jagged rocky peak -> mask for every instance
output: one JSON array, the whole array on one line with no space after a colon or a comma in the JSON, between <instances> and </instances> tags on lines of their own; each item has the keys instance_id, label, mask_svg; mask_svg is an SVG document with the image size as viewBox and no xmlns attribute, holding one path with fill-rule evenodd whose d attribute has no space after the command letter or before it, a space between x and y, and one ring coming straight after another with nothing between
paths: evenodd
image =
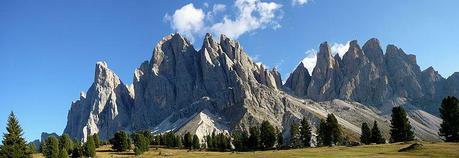
<instances>
[{"instance_id":1,"label":"jagged rocky peak","mask_svg":"<svg viewBox=\"0 0 459 158\"><path fill-rule=\"evenodd\" d=\"M311 80L311 77L308 71L305 67L301 61L300 63L296 68L290 75L286 81L284 85L287 88L292 91L295 95L300 97L304 97L307 95L307 91L309 84Z\"/></svg>"},{"instance_id":2,"label":"jagged rocky peak","mask_svg":"<svg viewBox=\"0 0 459 158\"><path fill-rule=\"evenodd\" d=\"M375 64L377 66L381 66L383 63L384 65L384 56L382 48L381 48L379 40L375 38L372 38L366 42L362 48L363 51L369 60Z\"/></svg>"},{"instance_id":3,"label":"jagged rocky peak","mask_svg":"<svg viewBox=\"0 0 459 158\"><path fill-rule=\"evenodd\" d=\"M112 136L117 130L125 129L129 127L131 108L133 105L133 95L114 72L110 70L105 62L97 62L95 68L95 73L94 82L86 93L80 93L80 99L76 101L72 102L71 108L68 115L68 121L64 133L68 133L71 137L83 140L84 141L87 136L92 134L99 133L100 137L105 140Z\"/></svg>"},{"instance_id":4,"label":"jagged rocky peak","mask_svg":"<svg viewBox=\"0 0 459 158\"><path fill-rule=\"evenodd\" d=\"M113 71L108 68L107 63L103 61L100 61L96 63L94 81L94 83L100 86L113 88L120 84L121 82L119 78Z\"/></svg>"},{"instance_id":5,"label":"jagged rocky peak","mask_svg":"<svg viewBox=\"0 0 459 158\"><path fill-rule=\"evenodd\" d=\"M314 100L319 101L323 101L328 100L331 98L337 98L340 85L342 78L342 76L339 63L332 57L331 49L327 42L323 42L325 43L320 44L320 49L317 55L317 63L313 71L311 81L309 86L307 92L308 97Z\"/></svg>"},{"instance_id":6,"label":"jagged rocky peak","mask_svg":"<svg viewBox=\"0 0 459 158\"><path fill-rule=\"evenodd\" d=\"M358 44L356 40L354 40L350 42L350 45L348 50L344 55L342 61L344 65L344 71L348 72L349 73L354 73L361 70L361 69L368 61L367 62L368 59L367 58Z\"/></svg>"}]
</instances>

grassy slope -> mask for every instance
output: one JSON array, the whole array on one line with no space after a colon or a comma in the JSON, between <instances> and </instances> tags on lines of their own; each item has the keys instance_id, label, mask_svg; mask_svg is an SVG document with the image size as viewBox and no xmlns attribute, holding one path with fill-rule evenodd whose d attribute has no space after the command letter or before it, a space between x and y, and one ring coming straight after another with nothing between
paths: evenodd
<instances>
[{"instance_id":1,"label":"grassy slope","mask_svg":"<svg viewBox=\"0 0 459 158\"><path fill-rule=\"evenodd\" d=\"M420 157L459 157L459 143L428 143L424 142L421 150L406 152L398 152L399 149L409 146L411 144L396 144L372 145L353 147L330 147L312 148L276 151L268 151L246 152L241 153L221 152L203 152L197 151L187 152L186 150L170 149L165 149L161 148L157 150L153 148L148 152L140 157L180 157L193 158L216 157L220 158L231 157L255 157L259 158L282 157L360 157L395 157L399 158ZM109 151L109 146L105 146L98 149L97 157L134 157L133 152L116 153ZM43 157L39 155L34 155L34 157ZM159 155L160 151L162 155Z\"/></svg>"}]
</instances>

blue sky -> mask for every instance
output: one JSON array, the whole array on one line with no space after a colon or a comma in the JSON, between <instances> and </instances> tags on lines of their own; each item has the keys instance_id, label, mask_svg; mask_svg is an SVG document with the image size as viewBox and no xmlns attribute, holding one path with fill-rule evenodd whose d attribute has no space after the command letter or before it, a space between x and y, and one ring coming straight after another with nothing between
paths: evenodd
<instances>
[{"instance_id":1,"label":"blue sky","mask_svg":"<svg viewBox=\"0 0 459 158\"><path fill-rule=\"evenodd\" d=\"M269 67L278 67L284 79L305 56L307 51L318 48L319 43L326 41L331 43L344 44L350 40L357 39L361 45L370 38L377 37L383 45L395 44L409 53L417 55L417 60L422 69L433 66L446 78L459 69L457 59L459 55L459 12L457 8L459 1L400 0L311 0L300 2L284 1L254 0L255 9L251 3L239 4L233 1L210 1L206 0L192 1L164 1L142 0L130 1L82 0L78 1L46 0L1 0L0 5L0 80L2 91L0 98L0 133L4 133L8 114L13 110L18 116L27 140L38 139L41 132L56 132L60 134L65 127L70 103L79 97L79 92L87 90L93 81L95 62L101 60L106 61L111 69L117 73L125 83L132 84L133 72L144 60L150 59L154 45L165 35L178 31L193 39L195 48L201 48L203 32L217 33L222 32L230 34L238 39L246 51L251 56ZM240 13L241 6L250 11L249 16Z\"/></svg>"}]
</instances>

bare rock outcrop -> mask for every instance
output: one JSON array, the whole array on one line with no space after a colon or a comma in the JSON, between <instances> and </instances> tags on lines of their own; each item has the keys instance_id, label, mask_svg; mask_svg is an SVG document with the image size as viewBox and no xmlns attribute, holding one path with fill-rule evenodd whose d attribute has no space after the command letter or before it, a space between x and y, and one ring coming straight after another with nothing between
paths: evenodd
<instances>
[{"instance_id":1,"label":"bare rock outcrop","mask_svg":"<svg viewBox=\"0 0 459 158\"><path fill-rule=\"evenodd\" d=\"M95 70L95 75L94 82L87 92L88 93L80 93L80 99L72 102L71 108L69 112L67 125L64 132L75 138L81 139L85 141L87 136L98 133L101 139L109 139L113 134L119 130L125 130L130 128L130 117L133 104L133 94L131 94L126 86L122 83L117 75L111 70L110 70L105 62L97 62Z\"/></svg>"}]
</instances>

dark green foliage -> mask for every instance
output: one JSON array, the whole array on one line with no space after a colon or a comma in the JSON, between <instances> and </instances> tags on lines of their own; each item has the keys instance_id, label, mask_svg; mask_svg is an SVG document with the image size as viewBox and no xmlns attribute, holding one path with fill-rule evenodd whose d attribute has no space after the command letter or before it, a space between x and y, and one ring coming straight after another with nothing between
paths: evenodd
<instances>
[{"instance_id":1,"label":"dark green foliage","mask_svg":"<svg viewBox=\"0 0 459 158\"><path fill-rule=\"evenodd\" d=\"M302 145L299 126L297 123L292 123L290 127L290 147L295 148L297 148L301 146Z\"/></svg>"},{"instance_id":2,"label":"dark green foliage","mask_svg":"<svg viewBox=\"0 0 459 158\"><path fill-rule=\"evenodd\" d=\"M191 149L192 143L192 136L188 131L184 136L183 140L183 144L185 148L190 149Z\"/></svg>"},{"instance_id":3,"label":"dark green foliage","mask_svg":"<svg viewBox=\"0 0 459 158\"><path fill-rule=\"evenodd\" d=\"M65 149L65 152L66 150L69 155L72 152L73 148L73 143L69 135L65 133L59 138L59 148L61 149Z\"/></svg>"},{"instance_id":4,"label":"dark green foliage","mask_svg":"<svg viewBox=\"0 0 459 158\"><path fill-rule=\"evenodd\" d=\"M28 150L32 152L30 153L37 153L37 150L34 144L30 143L28 145Z\"/></svg>"},{"instance_id":5,"label":"dark green foliage","mask_svg":"<svg viewBox=\"0 0 459 158\"><path fill-rule=\"evenodd\" d=\"M134 133L131 135L135 148L134 146L134 151L136 155L140 155L147 151L148 151L149 147L149 143L147 138L145 137L143 133L139 132L140 133Z\"/></svg>"},{"instance_id":6,"label":"dark green foliage","mask_svg":"<svg viewBox=\"0 0 459 158\"><path fill-rule=\"evenodd\" d=\"M200 149L200 145L198 136L197 135L193 135L192 144L192 148L195 149Z\"/></svg>"},{"instance_id":7,"label":"dark green foliage","mask_svg":"<svg viewBox=\"0 0 459 158\"><path fill-rule=\"evenodd\" d=\"M95 157L96 153L96 152L95 148L96 149L94 140L93 136L88 136L86 142L84 146L84 155L88 157Z\"/></svg>"},{"instance_id":8,"label":"dark green foliage","mask_svg":"<svg viewBox=\"0 0 459 158\"><path fill-rule=\"evenodd\" d=\"M154 145L153 142L153 136L151 132L152 131L147 130L143 130L145 131L141 131L139 132L141 135L142 133L148 143L149 144Z\"/></svg>"},{"instance_id":9,"label":"dark green foliage","mask_svg":"<svg viewBox=\"0 0 459 158\"><path fill-rule=\"evenodd\" d=\"M58 157L61 158L69 158L69 155L66 149L65 148L61 148L59 151Z\"/></svg>"},{"instance_id":10,"label":"dark green foliage","mask_svg":"<svg viewBox=\"0 0 459 158\"><path fill-rule=\"evenodd\" d=\"M227 135L223 133L218 133L220 134L217 134L215 138L216 146L215 145L216 150L221 151L225 151L231 148L230 143L230 139Z\"/></svg>"},{"instance_id":11,"label":"dark green foliage","mask_svg":"<svg viewBox=\"0 0 459 158\"><path fill-rule=\"evenodd\" d=\"M327 145L328 145L330 141L328 135L329 132L327 131L328 129L326 121L323 119L321 119L319 124L317 128L319 130L317 131L318 135L317 138L318 146Z\"/></svg>"},{"instance_id":12,"label":"dark green foliage","mask_svg":"<svg viewBox=\"0 0 459 158\"><path fill-rule=\"evenodd\" d=\"M44 155L46 151L46 147L47 149L46 144L46 140L42 140L40 144L39 151L41 153Z\"/></svg>"},{"instance_id":13,"label":"dark green foliage","mask_svg":"<svg viewBox=\"0 0 459 158\"><path fill-rule=\"evenodd\" d=\"M268 121L263 121L260 128L260 129L261 147L264 149L269 149L273 147L276 141L276 136L274 128Z\"/></svg>"},{"instance_id":14,"label":"dark green foliage","mask_svg":"<svg viewBox=\"0 0 459 158\"><path fill-rule=\"evenodd\" d=\"M385 139L384 139L376 121L375 120L371 131L371 137L370 139L371 143L382 144L386 143L385 142Z\"/></svg>"},{"instance_id":15,"label":"dark green foliage","mask_svg":"<svg viewBox=\"0 0 459 158\"><path fill-rule=\"evenodd\" d=\"M179 143L177 139L177 138L173 132L168 132L164 134L161 139L164 146L165 145L167 147L179 147Z\"/></svg>"},{"instance_id":16,"label":"dark green foliage","mask_svg":"<svg viewBox=\"0 0 459 158\"><path fill-rule=\"evenodd\" d=\"M59 154L59 142L57 138L53 136L49 136L45 143L45 151L44 156L47 158L58 158Z\"/></svg>"},{"instance_id":17,"label":"dark green foliage","mask_svg":"<svg viewBox=\"0 0 459 158\"><path fill-rule=\"evenodd\" d=\"M73 158L79 158L83 156L83 151L81 145L81 143L80 142L75 140L73 143L74 145L71 156Z\"/></svg>"},{"instance_id":18,"label":"dark green foliage","mask_svg":"<svg viewBox=\"0 0 459 158\"><path fill-rule=\"evenodd\" d=\"M8 118L6 130L8 132L4 134L2 143L3 145L0 149L0 157L10 158L11 157L31 157L32 151L28 148L25 139L21 136L23 135L23 131L19 124L19 122L13 112L11 112Z\"/></svg>"},{"instance_id":19,"label":"dark green foliage","mask_svg":"<svg viewBox=\"0 0 459 158\"><path fill-rule=\"evenodd\" d=\"M282 131L277 128L276 127L276 131L277 137L276 135L277 144L277 148L280 148L283 144L283 135Z\"/></svg>"},{"instance_id":20,"label":"dark green foliage","mask_svg":"<svg viewBox=\"0 0 459 158\"><path fill-rule=\"evenodd\" d=\"M360 142L363 144L369 144L371 143L370 139L371 135L371 131L367 123L363 122L365 123L362 123L361 132Z\"/></svg>"},{"instance_id":21,"label":"dark green foliage","mask_svg":"<svg viewBox=\"0 0 459 158\"><path fill-rule=\"evenodd\" d=\"M391 142L398 142L409 141L414 139L414 134L412 130L411 132L411 126L406 114L405 110L401 107L394 107L392 110L391 128L390 132L391 138Z\"/></svg>"},{"instance_id":22,"label":"dark green foliage","mask_svg":"<svg viewBox=\"0 0 459 158\"><path fill-rule=\"evenodd\" d=\"M118 152L126 151L130 149L130 141L128 136L124 131L120 131L114 134L114 138L111 139L110 142L112 145L112 149Z\"/></svg>"},{"instance_id":23,"label":"dark green foliage","mask_svg":"<svg viewBox=\"0 0 459 158\"><path fill-rule=\"evenodd\" d=\"M333 114L328 114L327 119L327 129L330 133L329 137L330 137L331 144L327 144L330 145L335 145L339 144L342 140L342 135L340 127L337 120Z\"/></svg>"},{"instance_id":24,"label":"dark green foliage","mask_svg":"<svg viewBox=\"0 0 459 158\"><path fill-rule=\"evenodd\" d=\"M95 148L99 148L100 146L100 144L99 135L96 133L92 136L94 141L95 147Z\"/></svg>"},{"instance_id":25,"label":"dark green foliage","mask_svg":"<svg viewBox=\"0 0 459 158\"><path fill-rule=\"evenodd\" d=\"M339 145L343 140L340 126L339 125L337 120L333 114L328 114L326 120L321 120L318 129L318 144L321 145L326 146Z\"/></svg>"},{"instance_id":26,"label":"dark green foliage","mask_svg":"<svg viewBox=\"0 0 459 158\"><path fill-rule=\"evenodd\" d=\"M459 100L455 97L448 96L442 100L441 106L439 109L441 118L443 119L441 126L439 130L439 135L443 137L446 142L459 142Z\"/></svg>"},{"instance_id":27,"label":"dark green foliage","mask_svg":"<svg viewBox=\"0 0 459 158\"><path fill-rule=\"evenodd\" d=\"M311 128L309 124L309 123L305 117L303 117L302 121L301 119L300 136L300 140L303 142L303 146L308 147L310 147L311 138L312 134Z\"/></svg>"},{"instance_id":28,"label":"dark green foliage","mask_svg":"<svg viewBox=\"0 0 459 158\"><path fill-rule=\"evenodd\" d=\"M276 131L274 131L274 127L267 121L263 121L261 124L260 131L261 145L263 149L269 149L273 147L276 142Z\"/></svg>"},{"instance_id":29,"label":"dark green foliage","mask_svg":"<svg viewBox=\"0 0 459 158\"><path fill-rule=\"evenodd\" d=\"M249 129L250 134L248 142L249 149L254 150L258 150L260 147L260 131L258 127L256 126L250 127L250 131Z\"/></svg>"},{"instance_id":30,"label":"dark green foliage","mask_svg":"<svg viewBox=\"0 0 459 158\"><path fill-rule=\"evenodd\" d=\"M183 148L183 140L181 136L177 135L176 138L176 147L181 148Z\"/></svg>"},{"instance_id":31,"label":"dark green foliage","mask_svg":"<svg viewBox=\"0 0 459 158\"><path fill-rule=\"evenodd\" d=\"M161 135L155 135L153 140L152 143L154 145L162 145L161 142Z\"/></svg>"},{"instance_id":32,"label":"dark green foliage","mask_svg":"<svg viewBox=\"0 0 459 158\"><path fill-rule=\"evenodd\" d=\"M248 138L248 133L244 131L233 131L232 135L233 141L234 142L232 142L234 146L236 151L248 151L248 142L249 136Z\"/></svg>"}]
</instances>

